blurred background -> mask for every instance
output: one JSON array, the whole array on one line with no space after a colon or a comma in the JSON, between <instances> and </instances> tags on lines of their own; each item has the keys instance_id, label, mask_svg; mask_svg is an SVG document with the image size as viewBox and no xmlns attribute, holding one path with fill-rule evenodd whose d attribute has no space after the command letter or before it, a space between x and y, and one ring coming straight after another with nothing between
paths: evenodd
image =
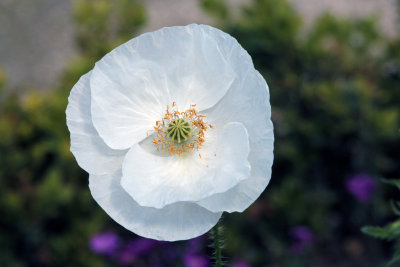
<instances>
[{"instance_id":1,"label":"blurred background","mask_svg":"<svg viewBox=\"0 0 400 267\"><path fill-rule=\"evenodd\" d=\"M170 243L141 238L125 230L109 218L91 197L88 187L88 174L79 168L69 150L69 135L64 118L69 92L80 76L90 70L96 61L116 46L141 33L172 25L184 25L194 22L211 24L233 35L251 55L256 67L265 77L270 87L273 120L275 128L275 159L271 182L260 198L242 214L225 214L223 219L227 267L296 266L384 266L392 254L392 243L374 239L361 233L360 228L365 225L381 225L395 218L390 208L389 199L400 199L396 190L381 183L380 178L400 178L400 2L387 0L150 0L0 0L0 117L0 266L177 266L200 267L211 266L209 240L206 235L192 240Z\"/></svg>"}]
</instances>

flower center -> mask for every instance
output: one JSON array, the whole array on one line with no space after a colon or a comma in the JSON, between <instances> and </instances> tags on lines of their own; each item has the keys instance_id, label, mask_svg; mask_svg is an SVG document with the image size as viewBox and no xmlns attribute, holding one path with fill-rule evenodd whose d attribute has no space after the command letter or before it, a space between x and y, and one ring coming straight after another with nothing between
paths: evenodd
<instances>
[{"instance_id":1,"label":"flower center","mask_svg":"<svg viewBox=\"0 0 400 267\"><path fill-rule=\"evenodd\" d=\"M172 107L167 106L166 112L162 120L156 122L156 126L154 128L157 133L155 138L153 140L153 144L156 145L158 151L163 154L173 155L175 154L180 156L184 153L189 153L194 150L198 150L202 146L205 141L205 131L213 126L204 121L205 115L198 115L195 109L195 105L191 105L189 109L181 112L176 109L175 101L173 102Z\"/></svg>"},{"instance_id":2,"label":"flower center","mask_svg":"<svg viewBox=\"0 0 400 267\"><path fill-rule=\"evenodd\" d=\"M188 122L181 118L180 118L169 123L167 130L168 137L173 141L179 143L181 143L182 140L187 141L190 134L191 128L191 127Z\"/></svg>"}]
</instances>

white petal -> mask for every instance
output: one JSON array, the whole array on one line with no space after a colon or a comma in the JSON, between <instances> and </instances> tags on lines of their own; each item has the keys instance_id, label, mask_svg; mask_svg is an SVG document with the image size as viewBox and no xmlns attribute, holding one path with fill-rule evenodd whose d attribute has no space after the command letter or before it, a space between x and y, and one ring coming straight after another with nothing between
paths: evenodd
<instances>
[{"instance_id":1,"label":"white petal","mask_svg":"<svg viewBox=\"0 0 400 267\"><path fill-rule=\"evenodd\" d=\"M162 209L158 209L140 206L123 190L120 184L121 171L118 171L112 175L105 175L101 176L89 175L89 187L94 198L101 207L117 222L129 230L141 236L153 239L171 241L184 240L200 236L212 228L218 221L222 213L213 213L193 203L181 202L166 206Z\"/></svg>"},{"instance_id":2,"label":"white petal","mask_svg":"<svg viewBox=\"0 0 400 267\"><path fill-rule=\"evenodd\" d=\"M93 71L90 82L92 90L92 115L94 124L100 135L109 146L116 149L125 149L144 139L149 130L154 126L156 121L161 119L166 106L175 102L180 109L186 108L191 104L196 104L198 111L210 108L222 98L231 85L235 77L232 67L226 60L226 50L230 49L231 43L222 41L226 34L208 26L191 24L193 25L164 28L157 31L141 35L113 50L97 63Z\"/></svg>"},{"instance_id":3,"label":"white petal","mask_svg":"<svg viewBox=\"0 0 400 267\"><path fill-rule=\"evenodd\" d=\"M196 108L199 111L210 108L216 104L224 95L229 88L235 77L232 67L228 64L224 51L230 48L230 44L226 42L221 42L221 38L224 38L227 34L219 30L206 25L200 25L193 24L186 26L167 27L157 31L143 35L133 40L133 45L138 54L143 58L160 65L165 71L166 86L170 96L170 101L175 101L180 109L187 107L191 104L197 104Z\"/></svg>"},{"instance_id":4,"label":"white petal","mask_svg":"<svg viewBox=\"0 0 400 267\"><path fill-rule=\"evenodd\" d=\"M129 151L123 163L123 176L121 182L122 187L141 205L150 207L161 208L169 204L181 201L196 201L205 198L214 194L224 192L236 185L241 181L248 178L250 171L250 166L247 160L249 149L248 136L245 127L240 123L228 123L216 136L214 141L199 152L183 156L172 156L164 157L157 154L150 153L138 144L133 146Z\"/></svg>"},{"instance_id":5,"label":"white petal","mask_svg":"<svg viewBox=\"0 0 400 267\"><path fill-rule=\"evenodd\" d=\"M67 125L71 135L71 151L74 155L78 163L83 169L92 174L103 174L112 173L116 170L121 167L123 158L127 151L125 150L114 150L107 146L99 136L92 123L90 109L90 89L89 78L91 73L89 72L81 77L72 89L69 96L67 110L66 108Z\"/></svg>"},{"instance_id":6,"label":"white petal","mask_svg":"<svg viewBox=\"0 0 400 267\"><path fill-rule=\"evenodd\" d=\"M200 201L196 203L214 212L225 211L232 212L237 211L241 212L245 209L258 198L268 184L271 177L271 169L273 161L273 144L274 140L273 129L273 125L270 118L271 114L271 108L269 102L269 94L268 87L264 79L254 68L248 54L240 47L233 50L229 59L232 63L238 75L231 88L219 103L206 113L213 125L219 125L227 123L231 121L238 121L244 124L248 131L250 144L250 153L248 158L251 166L251 173L250 178L242 181L236 186L224 193L216 194Z\"/></svg>"}]
</instances>

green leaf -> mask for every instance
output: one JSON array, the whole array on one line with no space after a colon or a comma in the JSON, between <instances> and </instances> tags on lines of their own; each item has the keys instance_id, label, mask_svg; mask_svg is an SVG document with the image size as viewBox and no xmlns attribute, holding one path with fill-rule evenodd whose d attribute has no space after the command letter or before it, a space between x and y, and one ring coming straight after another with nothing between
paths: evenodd
<instances>
[{"instance_id":1,"label":"green leaf","mask_svg":"<svg viewBox=\"0 0 400 267\"><path fill-rule=\"evenodd\" d=\"M2 89L5 83L5 75L4 71L0 68L0 90Z\"/></svg>"},{"instance_id":2,"label":"green leaf","mask_svg":"<svg viewBox=\"0 0 400 267\"><path fill-rule=\"evenodd\" d=\"M392 199L390 203L393 211L396 215L400 216L400 201L394 201Z\"/></svg>"},{"instance_id":3,"label":"green leaf","mask_svg":"<svg viewBox=\"0 0 400 267\"><path fill-rule=\"evenodd\" d=\"M400 252L397 252L393 257L387 264L387 266L391 266L392 265L400 260Z\"/></svg>"},{"instance_id":4,"label":"green leaf","mask_svg":"<svg viewBox=\"0 0 400 267\"><path fill-rule=\"evenodd\" d=\"M400 179L382 179L382 182L396 186L399 190L400 188Z\"/></svg>"},{"instance_id":5,"label":"green leaf","mask_svg":"<svg viewBox=\"0 0 400 267\"><path fill-rule=\"evenodd\" d=\"M397 243L395 247L395 251L393 256L391 260L388 262L386 266L390 266L399 261L400 261L400 243Z\"/></svg>"},{"instance_id":6,"label":"green leaf","mask_svg":"<svg viewBox=\"0 0 400 267\"><path fill-rule=\"evenodd\" d=\"M207 12L215 16L220 19L225 20L228 18L229 14L229 9L226 3L222 0L202 0L201 3L202 8Z\"/></svg>"},{"instance_id":7,"label":"green leaf","mask_svg":"<svg viewBox=\"0 0 400 267\"><path fill-rule=\"evenodd\" d=\"M396 238L400 237L400 221L396 221L394 222L389 224L383 227L375 226L366 226L361 229L363 233L367 234L376 238L388 240L392 240Z\"/></svg>"}]
</instances>

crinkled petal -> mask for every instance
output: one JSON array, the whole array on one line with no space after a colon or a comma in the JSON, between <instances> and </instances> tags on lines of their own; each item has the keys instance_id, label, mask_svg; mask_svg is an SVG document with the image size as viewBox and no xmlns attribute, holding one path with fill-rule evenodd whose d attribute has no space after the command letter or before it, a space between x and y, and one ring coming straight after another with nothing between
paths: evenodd
<instances>
[{"instance_id":1,"label":"crinkled petal","mask_svg":"<svg viewBox=\"0 0 400 267\"><path fill-rule=\"evenodd\" d=\"M89 187L94 198L101 207L117 222L129 230L141 236L153 239L171 241L184 240L200 236L212 228L218 221L222 213L213 213L201 207L194 203L185 202L181 202L166 206L162 209L158 209L149 207L143 207L137 204L125 191L120 184L121 170L111 175L89 175Z\"/></svg>"},{"instance_id":2,"label":"crinkled petal","mask_svg":"<svg viewBox=\"0 0 400 267\"><path fill-rule=\"evenodd\" d=\"M161 208L172 203L183 201L196 201L218 193L224 192L235 186L241 181L247 179L250 173L250 166L247 160L249 152L248 134L244 126L240 123L228 123L219 133L215 133L215 140L198 152L195 151L189 155L164 157L158 154L152 154L147 151L139 144L133 146L129 151L123 163L123 176L121 182L122 187L141 205L150 207Z\"/></svg>"},{"instance_id":3,"label":"crinkled petal","mask_svg":"<svg viewBox=\"0 0 400 267\"><path fill-rule=\"evenodd\" d=\"M271 108L269 102L269 92L268 87L263 77L254 68L250 57L244 49L238 44L236 48L232 48L231 53L228 58L231 63L235 68L237 76L231 88L220 102L211 109L205 112L211 123L215 125L222 125L231 121L238 121L244 124L248 131L250 144L250 153L248 159L251 166L251 173L249 179L243 180L235 187L223 193L215 194L196 203L214 212L221 211L233 212L237 211L241 212L257 199L269 183L271 176L271 169L273 161L273 144L274 140L273 127L271 120Z\"/></svg>"},{"instance_id":4,"label":"crinkled petal","mask_svg":"<svg viewBox=\"0 0 400 267\"><path fill-rule=\"evenodd\" d=\"M242 212L246 209L257 199L267 186L270 180L272 170L271 167L273 159L272 146L270 146L271 140L266 139L259 143L259 148L253 145L251 149L252 151L249 156L249 162L250 160L252 170L249 178L241 182L231 189L223 193L218 193L197 202L200 206L204 207L213 212L218 212L222 211L231 212ZM259 152L259 155L255 154Z\"/></svg>"},{"instance_id":5,"label":"crinkled petal","mask_svg":"<svg viewBox=\"0 0 400 267\"><path fill-rule=\"evenodd\" d=\"M92 174L103 174L112 173L116 170L121 167L123 158L127 151L125 150L114 150L107 146L98 134L92 123L90 108L90 101L91 97L89 79L91 72L89 72L81 77L72 89L68 101L68 105L66 110L67 124L71 137L71 151L74 155L78 163L83 169Z\"/></svg>"},{"instance_id":6,"label":"crinkled petal","mask_svg":"<svg viewBox=\"0 0 400 267\"><path fill-rule=\"evenodd\" d=\"M193 25L163 28L157 31L141 35L118 47L97 62L92 74L90 82L92 90L92 116L94 125L102 138L111 147L117 149L125 149L143 140L154 125L156 121L161 119L166 106L176 102L179 109L183 110L191 104L196 104L198 111L211 108L223 97L230 87L235 77L232 67L226 60L226 50L230 49L232 43L219 41L218 35L225 35L223 32L208 26L191 24Z\"/></svg>"}]
</instances>

